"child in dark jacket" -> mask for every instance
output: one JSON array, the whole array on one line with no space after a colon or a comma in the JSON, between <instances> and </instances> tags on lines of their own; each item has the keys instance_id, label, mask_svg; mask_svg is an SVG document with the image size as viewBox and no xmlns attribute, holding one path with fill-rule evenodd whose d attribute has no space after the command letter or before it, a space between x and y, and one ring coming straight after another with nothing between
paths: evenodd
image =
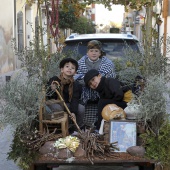
<instances>
[{"instance_id":1,"label":"child in dark jacket","mask_svg":"<svg viewBox=\"0 0 170 170\"><path fill-rule=\"evenodd\" d=\"M81 102L84 106L85 104L85 116L84 120L86 124L90 126L94 124L97 119L96 115L97 113L97 105L99 97L99 94L94 90L86 87L84 83L84 77L87 72L92 69L94 69L98 70L101 75L107 77L115 77L115 71L113 62L105 56L105 55L102 48L102 44L100 41L96 40L92 40L88 42L87 47L87 54L82 57L78 62L79 68L78 66L77 74L74 76L75 80L79 81L82 85L82 89Z\"/></svg>"},{"instance_id":2,"label":"child in dark jacket","mask_svg":"<svg viewBox=\"0 0 170 170\"><path fill-rule=\"evenodd\" d=\"M110 78L102 77L97 70L93 69L91 69L86 73L84 77L84 81L86 85L87 86L96 91L99 93L100 97L98 104L98 120L96 123L96 129L99 130L102 118L102 116L101 114L104 107L108 104L115 104L123 109L126 107L127 107L127 103L123 100L124 96L124 92L119 81L113 78Z\"/></svg>"},{"instance_id":3,"label":"child in dark jacket","mask_svg":"<svg viewBox=\"0 0 170 170\"><path fill-rule=\"evenodd\" d=\"M71 58L66 58L61 61L59 66L61 71L59 76L55 76L51 78L50 79L47 84L47 85L49 88L47 91L47 99L53 99L57 100L58 98L58 96L56 92L55 91L56 87L56 83L53 82L56 81L60 84L60 86L59 91L63 99L67 105L70 110L70 112L75 114L77 123L78 124L80 128L84 125L83 121L84 113L84 106L80 104L79 105L79 101L81 96L81 85L76 81L74 81L73 77L76 72L78 68L78 64L77 61ZM62 110L61 106L58 104L51 104L53 105L49 105L46 109L47 110L52 111L50 112L61 111Z\"/></svg>"}]
</instances>

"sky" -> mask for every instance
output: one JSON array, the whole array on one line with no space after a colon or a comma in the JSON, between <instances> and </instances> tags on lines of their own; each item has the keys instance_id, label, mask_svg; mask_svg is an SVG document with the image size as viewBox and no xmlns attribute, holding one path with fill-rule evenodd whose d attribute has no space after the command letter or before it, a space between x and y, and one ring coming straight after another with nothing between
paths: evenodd
<instances>
[{"instance_id":1,"label":"sky","mask_svg":"<svg viewBox=\"0 0 170 170\"><path fill-rule=\"evenodd\" d=\"M96 5L96 24L106 24L110 22L108 21L111 21L117 23L119 25L121 25L123 20L124 8L124 6L120 5L113 5L112 7L112 11L110 11L103 6L105 5L97 4Z\"/></svg>"}]
</instances>

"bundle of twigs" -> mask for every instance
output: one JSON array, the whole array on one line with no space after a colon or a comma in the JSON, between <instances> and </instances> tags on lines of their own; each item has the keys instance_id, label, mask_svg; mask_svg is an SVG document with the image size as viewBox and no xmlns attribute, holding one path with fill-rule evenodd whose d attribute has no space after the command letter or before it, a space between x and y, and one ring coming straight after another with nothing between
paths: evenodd
<instances>
[{"instance_id":1,"label":"bundle of twigs","mask_svg":"<svg viewBox=\"0 0 170 170\"><path fill-rule=\"evenodd\" d=\"M31 132L33 133L25 134L21 134L20 139L21 137L21 142L30 150L38 151L47 141L50 141L55 140L61 137L63 135L61 134L55 134L56 130L56 129L51 133L48 132L50 131L45 132L42 134L38 131L37 130L33 131Z\"/></svg>"},{"instance_id":2,"label":"bundle of twigs","mask_svg":"<svg viewBox=\"0 0 170 170\"><path fill-rule=\"evenodd\" d=\"M106 157L116 157L116 155L114 153L115 150L119 150L118 149L116 146L117 142L111 144L105 141L104 142L103 135L99 135L98 133L94 133L93 134L92 129L87 129L83 132L78 134L79 139L80 139L82 144L82 148L85 150L86 156L90 161L93 165L93 159L96 157L98 157L102 159L106 160Z\"/></svg>"}]
</instances>

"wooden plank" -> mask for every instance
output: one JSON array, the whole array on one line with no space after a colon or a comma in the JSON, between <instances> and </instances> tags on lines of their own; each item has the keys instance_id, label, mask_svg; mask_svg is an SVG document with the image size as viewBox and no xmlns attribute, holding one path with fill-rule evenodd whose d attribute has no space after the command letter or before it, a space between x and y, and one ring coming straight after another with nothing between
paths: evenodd
<instances>
[{"instance_id":1,"label":"wooden plank","mask_svg":"<svg viewBox=\"0 0 170 170\"><path fill-rule=\"evenodd\" d=\"M163 18L166 18L168 15L168 0L163 0L163 14L162 12Z\"/></svg>"},{"instance_id":2,"label":"wooden plank","mask_svg":"<svg viewBox=\"0 0 170 170\"><path fill-rule=\"evenodd\" d=\"M67 166L65 165L72 166L121 166L125 167L132 166L137 166L140 168L138 169L145 170L143 169L147 168L147 170L154 170L155 166L155 163L149 160L142 160L138 161L132 160L101 160L101 159L97 161L95 160L94 159L94 164L90 164L92 163L88 160L81 160L79 159L70 163L65 161L57 161L47 162L35 163L35 169L33 170L40 170L40 168L39 166L48 168L51 167L49 168L59 167L61 165Z\"/></svg>"},{"instance_id":3,"label":"wooden plank","mask_svg":"<svg viewBox=\"0 0 170 170\"><path fill-rule=\"evenodd\" d=\"M39 110L39 129L40 133L43 133L43 123L42 122L43 118L42 114L43 116L43 107L41 106Z\"/></svg>"},{"instance_id":4,"label":"wooden plank","mask_svg":"<svg viewBox=\"0 0 170 170\"><path fill-rule=\"evenodd\" d=\"M167 49L166 45L167 46L166 42L167 38L167 26L168 22L167 24L168 10L168 4L169 6L168 0L164 0L163 3L163 11L164 25L164 33L163 37L164 41L163 46L163 55L166 56L166 47Z\"/></svg>"},{"instance_id":5,"label":"wooden plank","mask_svg":"<svg viewBox=\"0 0 170 170\"><path fill-rule=\"evenodd\" d=\"M115 157L105 157L105 159L97 158L99 157L94 157L93 162L93 163L97 165L104 164L144 164L148 165L156 163L154 161L154 160L147 159L134 156L131 156L131 155L127 153L123 153L115 152ZM38 164L51 164L68 165L75 165L82 164L89 165L92 163L88 160L89 159L84 157L80 158L76 158L70 163L65 160L67 159L58 159L54 157L49 157L42 155L33 163Z\"/></svg>"}]
</instances>

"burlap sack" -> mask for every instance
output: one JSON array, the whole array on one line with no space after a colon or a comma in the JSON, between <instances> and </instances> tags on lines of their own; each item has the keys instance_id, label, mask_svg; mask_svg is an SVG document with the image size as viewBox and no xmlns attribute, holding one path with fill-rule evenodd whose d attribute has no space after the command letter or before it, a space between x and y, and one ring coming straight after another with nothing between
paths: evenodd
<instances>
[{"instance_id":1,"label":"burlap sack","mask_svg":"<svg viewBox=\"0 0 170 170\"><path fill-rule=\"evenodd\" d=\"M126 114L123 109L114 104L109 104L105 106L102 111L102 115L103 119L105 119L107 121L114 119L124 119L126 118Z\"/></svg>"}]
</instances>

